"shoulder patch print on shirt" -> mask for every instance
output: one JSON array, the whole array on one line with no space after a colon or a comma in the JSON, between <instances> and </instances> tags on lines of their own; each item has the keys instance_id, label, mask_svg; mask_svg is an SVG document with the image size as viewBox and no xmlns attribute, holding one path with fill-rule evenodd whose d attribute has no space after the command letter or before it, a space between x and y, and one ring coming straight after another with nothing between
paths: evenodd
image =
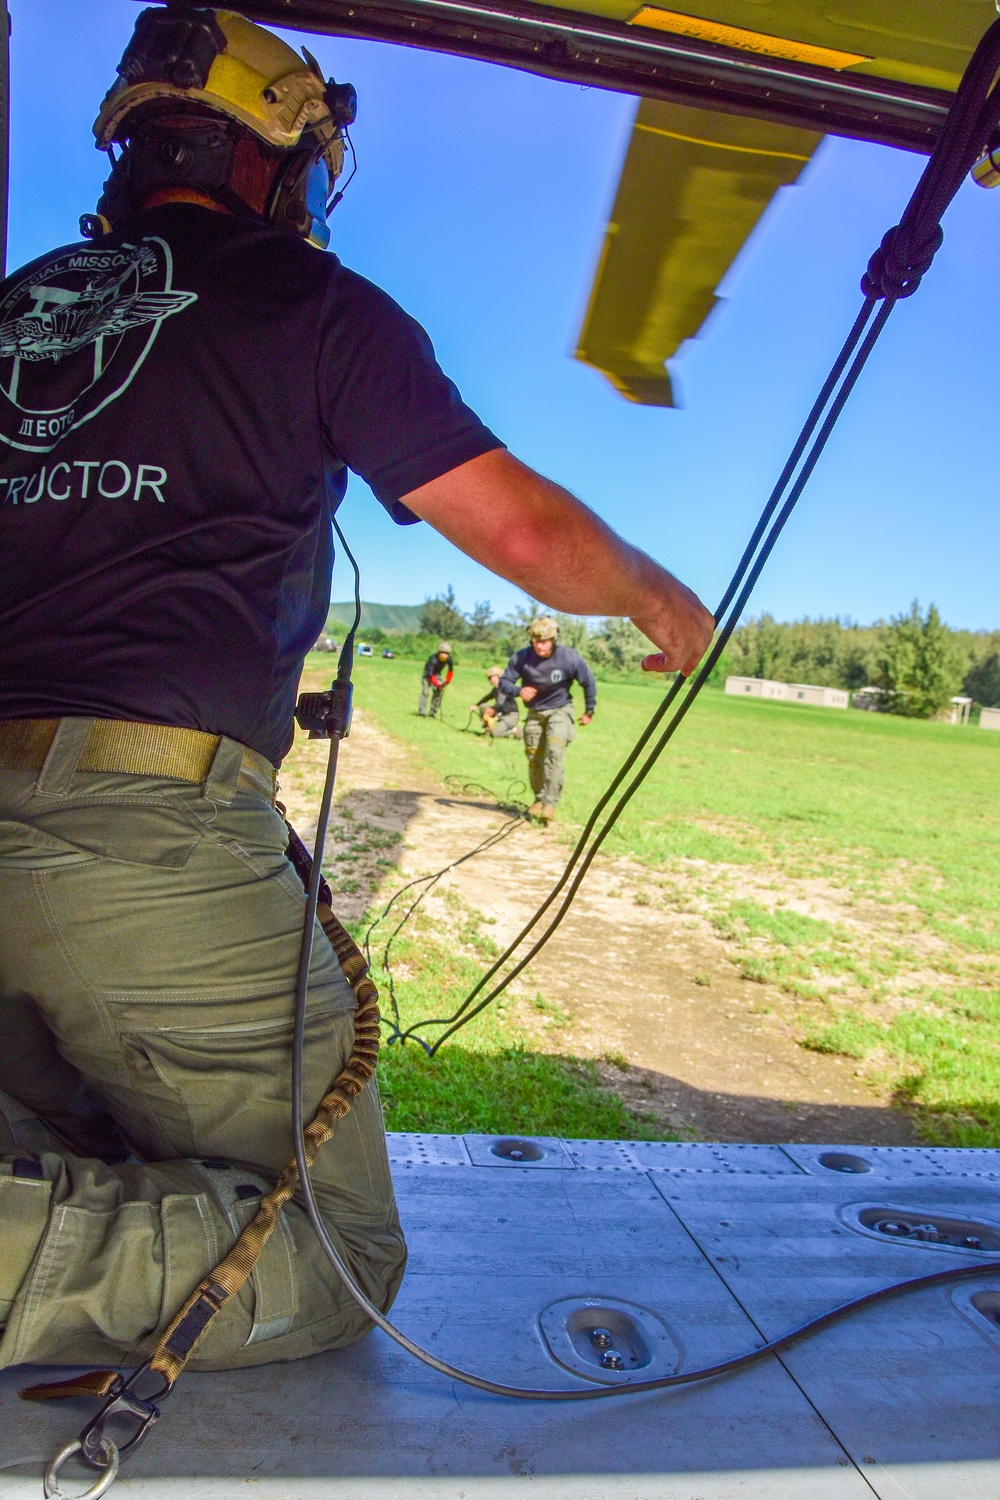
<instances>
[{"instance_id":1,"label":"shoulder patch print on shirt","mask_svg":"<svg viewBox=\"0 0 1000 1500\"><path fill-rule=\"evenodd\" d=\"M63 251L13 278L0 304L0 440L28 452L49 452L65 433L81 425L124 392L150 351L164 320L197 301L197 293L173 290L170 246L156 236L135 245Z\"/></svg>"}]
</instances>

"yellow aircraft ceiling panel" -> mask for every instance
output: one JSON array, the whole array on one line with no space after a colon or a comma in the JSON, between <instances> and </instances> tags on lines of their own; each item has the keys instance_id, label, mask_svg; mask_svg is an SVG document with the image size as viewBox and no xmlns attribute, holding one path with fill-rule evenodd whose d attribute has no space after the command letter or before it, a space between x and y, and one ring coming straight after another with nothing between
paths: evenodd
<instances>
[{"instance_id":1,"label":"yellow aircraft ceiling panel","mask_svg":"<svg viewBox=\"0 0 1000 1500\"><path fill-rule=\"evenodd\" d=\"M922 86L954 91L970 55L988 26L998 17L993 0L685 0L679 5L658 7L642 6L638 0L545 0L561 8L641 24L640 13L654 8L700 21L861 58L850 65L853 71ZM730 39L714 38L730 48L742 45L730 35ZM820 66L841 65L800 56L800 61L816 61ZM714 40L703 32L690 31L704 40ZM660 24L658 29L678 29ZM747 50L759 50L752 42Z\"/></svg>"},{"instance_id":2,"label":"yellow aircraft ceiling panel","mask_svg":"<svg viewBox=\"0 0 1000 1500\"><path fill-rule=\"evenodd\" d=\"M621 394L640 404L667 406L675 404L665 362L700 327L716 303L715 288L780 186L794 182L822 138L817 132L646 99L640 104L575 356L603 373Z\"/></svg>"},{"instance_id":3,"label":"yellow aircraft ceiling panel","mask_svg":"<svg viewBox=\"0 0 1000 1500\"><path fill-rule=\"evenodd\" d=\"M630 20L630 24L643 26L767 56L840 70L872 60L865 55L818 46L812 43L791 39L702 19L655 5L644 5Z\"/></svg>"}]
</instances>

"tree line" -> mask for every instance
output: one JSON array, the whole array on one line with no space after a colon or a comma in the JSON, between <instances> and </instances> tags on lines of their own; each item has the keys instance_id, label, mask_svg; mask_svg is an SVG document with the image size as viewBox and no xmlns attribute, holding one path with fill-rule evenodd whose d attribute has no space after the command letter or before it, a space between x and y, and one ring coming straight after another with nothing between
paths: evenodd
<instances>
[{"instance_id":1,"label":"tree line","mask_svg":"<svg viewBox=\"0 0 1000 1500\"><path fill-rule=\"evenodd\" d=\"M952 696L963 693L982 706L1000 706L1000 632L951 630L933 604L924 611L916 601L907 613L866 626L837 618L780 622L765 613L744 622L735 632L711 678L720 685L728 674L838 687L853 692L869 685L880 689L880 704L888 711L914 717L933 717L944 709ZM653 647L631 621L613 618L595 621L557 614L530 600L505 617L495 617L489 601L477 602L471 611L461 612L451 586L442 594L424 601L417 634L384 636L401 655L428 653L440 638L450 640L467 662L503 661L526 642L526 627L539 613L553 613L560 623L560 640L581 652L600 676L622 677L638 676L642 657ZM371 629L369 638L382 640L384 632Z\"/></svg>"},{"instance_id":2,"label":"tree line","mask_svg":"<svg viewBox=\"0 0 1000 1500\"><path fill-rule=\"evenodd\" d=\"M739 626L726 650L724 661L728 673L793 682L806 682L855 691L869 685L880 688L885 709L912 717L933 717L944 709L953 695L965 694L981 706L1000 706L1000 631L980 632L953 630L943 621L933 603L925 612L915 600L908 612L865 627L835 618L780 623L766 613Z\"/></svg>"},{"instance_id":3,"label":"tree line","mask_svg":"<svg viewBox=\"0 0 1000 1500\"><path fill-rule=\"evenodd\" d=\"M548 614L560 623L560 642L582 653L595 669L605 674L624 675L639 671L642 657L655 648L630 621L616 618L595 621L550 610L536 601L528 600L505 617L494 617L489 601L477 602L471 611L464 613L458 609L453 590L450 585L445 594L425 601L419 617L421 637L437 637L463 643L467 655L470 647L478 657L482 651L504 659L527 643L527 629L534 618Z\"/></svg>"}]
</instances>

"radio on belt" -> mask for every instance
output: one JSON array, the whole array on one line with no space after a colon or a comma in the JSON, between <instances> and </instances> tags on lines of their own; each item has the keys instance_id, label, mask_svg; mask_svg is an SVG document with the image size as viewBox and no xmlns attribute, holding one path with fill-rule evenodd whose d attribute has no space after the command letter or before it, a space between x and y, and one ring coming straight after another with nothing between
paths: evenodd
<instances>
[{"instance_id":1,"label":"radio on belt","mask_svg":"<svg viewBox=\"0 0 1000 1500\"><path fill-rule=\"evenodd\" d=\"M353 686L349 678L338 677L328 691L300 694L295 711L295 717L301 729L308 731L309 739L345 739L349 736L352 712Z\"/></svg>"}]
</instances>

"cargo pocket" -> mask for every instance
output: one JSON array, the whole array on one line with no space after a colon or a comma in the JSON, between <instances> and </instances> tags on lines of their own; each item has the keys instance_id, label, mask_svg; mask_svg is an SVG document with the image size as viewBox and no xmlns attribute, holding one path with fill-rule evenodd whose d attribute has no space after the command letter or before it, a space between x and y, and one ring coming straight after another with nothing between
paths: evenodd
<instances>
[{"instance_id":1,"label":"cargo pocket","mask_svg":"<svg viewBox=\"0 0 1000 1500\"><path fill-rule=\"evenodd\" d=\"M281 1337L291 1331L298 1308L298 1289L295 1274L296 1247L288 1226L286 1215L281 1212L251 1274L253 1302L252 1326L242 1343L253 1344ZM234 1243L257 1215L263 1195L272 1189L274 1182L244 1167L213 1160L193 1164L209 1182L214 1199L221 1205L231 1227ZM207 1357L214 1357L209 1346L203 1353ZM247 1302L247 1292L244 1288L240 1299Z\"/></svg>"},{"instance_id":2,"label":"cargo pocket","mask_svg":"<svg viewBox=\"0 0 1000 1500\"><path fill-rule=\"evenodd\" d=\"M87 855L133 864L174 869L184 868L204 835L198 823L177 807L121 801L84 804L78 803L31 815L31 831L59 841Z\"/></svg>"},{"instance_id":3,"label":"cargo pocket","mask_svg":"<svg viewBox=\"0 0 1000 1500\"><path fill-rule=\"evenodd\" d=\"M161 1327L169 1323L200 1281L216 1267L257 1213L262 1193L274 1185L244 1168L212 1162L191 1164L191 1168L205 1178L210 1190L197 1198L176 1196L165 1199L162 1208L165 1277ZM198 1347L193 1366L222 1365L248 1345L284 1336L292 1327L299 1304L294 1262L295 1247L284 1217L280 1215L247 1284L218 1314ZM203 1252L204 1228L195 1215L205 1219L207 1208L213 1220L226 1215L229 1233L221 1225L207 1260Z\"/></svg>"},{"instance_id":4,"label":"cargo pocket","mask_svg":"<svg viewBox=\"0 0 1000 1500\"><path fill-rule=\"evenodd\" d=\"M114 1102L127 1133L162 1156L165 1149L181 1157L207 1157L256 1165L277 1173L292 1154L291 1117L292 1020L285 1018L194 1029L168 1028L127 1033L123 1038L131 1086ZM306 1020L303 1100L307 1123L346 1061L354 1038L352 1016L319 1011Z\"/></svg>"},{"instance_id":5,"label":"cargo pocket","mask_svg":"<svg viewBox=\"0 0 1000 1500\"><path fill-rule=\"evenodd\" d=\"M8 820L0 820L0 870L27 871L95 861L96 855L79 847L70 842L37 829L29 824Z\"/></svg>"},{"instance_id":6,"label":"cargo pocket","mask_svg":"<svg viewBox=\"0 0 1000 1500\"><path fill-rule=\"evenodd\" d=\"M160 1309L161 1288L159 1204L147 1201L132 1201L92 1207L64 1203L53 1208L42 1244L15 1303L4 1338L3 1356L6 1363L117 1363L122 1354L153 1333Z\"/></svg>"}]
</instances>

